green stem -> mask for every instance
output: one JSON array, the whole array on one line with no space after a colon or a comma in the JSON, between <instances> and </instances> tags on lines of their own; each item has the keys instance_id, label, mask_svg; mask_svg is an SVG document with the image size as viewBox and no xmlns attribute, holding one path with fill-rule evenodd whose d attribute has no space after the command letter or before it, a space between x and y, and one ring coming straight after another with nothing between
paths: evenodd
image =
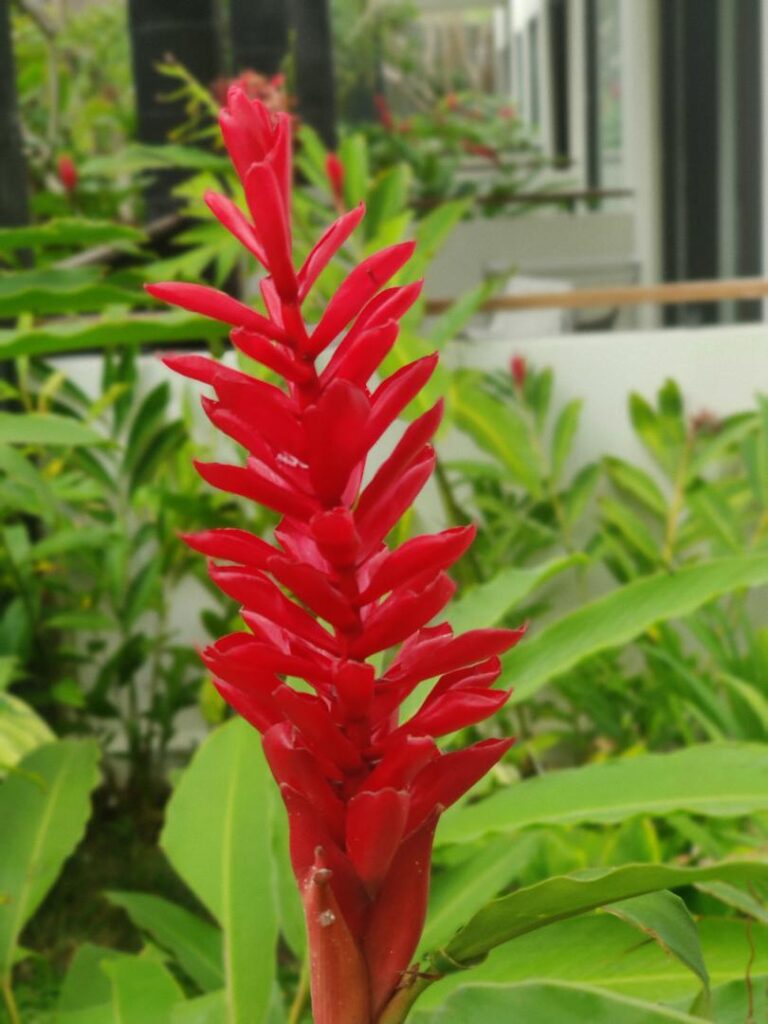
<instances>
[{"instance_id":1,"label":"green stem","mask_svg":"<svg viewBox=\"0 0 768 1024\"><path fill-rule=\"evenodd\" d=\"M674 549L679 525L679 519L684 507L685 489L687 479L690 457L692 453L694 439L691 432L687 438L675 478L673 494L669 509L666 523L664 545L662 552L662 560L668 568L673 568Z\"/></svg>"},{"instance_id":2,"label":"green stem","mask_svg":"<svg viewBox=\"0 0 768 1024\"><path fill-rule=\"evenodd\" d=\"M302 965L298 986L287 1020L287 1024L299 1024L304 1010L308 1002L310 992L309 981L309 973L306 959Z\"/></svg>"},{"instance_id":3,"label":"green stem","mask_svg":"<svg viewBox=\"0 0 768 1024\"><path fill-rule=\"evenodd\" d=\"M423 991L431 985L436 978L431 976L417 975L411 983L405 987L398 990L379 1016L376 1024L402 1024L407 1018L412 1007Z\"/></svg>"},{"instance_id":4,"label":"green stem","mask_svg":"<svg viewBox=\"0 0 768 1024\"><path fill-rule=\"evenodd\" d=\"M11 1024L21 1024L21 1019L13 992L10 975L5 975L2 980L2 991L4 1000L8 1013Z\"/></svg>"}]
</instances>

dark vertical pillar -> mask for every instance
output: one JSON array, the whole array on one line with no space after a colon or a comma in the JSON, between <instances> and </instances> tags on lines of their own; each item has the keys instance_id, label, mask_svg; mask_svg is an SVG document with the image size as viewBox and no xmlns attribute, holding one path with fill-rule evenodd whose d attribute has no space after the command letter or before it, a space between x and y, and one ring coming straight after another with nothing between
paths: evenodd
<instances>
[{"instance_id":1,"label":"dark vertical pillar","mask_svg":"<svg viewBox=\"0 0 768 1024\"><path fill-rule=\"evenodd\" d=\"M552 73L551 93L554 157L566 161L570 154L569 120L568 113L569 69L568 24L568 9L566 0L550 0L549 11L549 48Z\"/></svg>"},{"instance_id":2,"label":"dark vertical pillar","mask_svg":"<svg viewBox=\"0 0 768 1024\"><path fill-rule=\"evenodd\" d=\"M327 146L333 148L336 144L336 115L331 17L328 0L287 0L294 47L295 77L299 112L302 118L317 131Z\"/></svg>"},{"instance_id":3,"label":"dark vertical pillar","mask_svg":"<svg viewBox=\"0 0 768 1024\"><path fill-rule=\"evenodd\" d=\"M763 110L761 28L763 13L761 0L740 0L736 7L736 52L738 56L736 86L735 116L737 128L736 193L737 213L737 272L745 277L761 274L763 261L762 244L762 228L765 214L762 184L763 156ZM755 301L738 303L738 320L759 320L761 316L761 302Z\"/></svg>"},{"instance_id":4,"label":"dark vertical pillar","mask_svg":"<svg viewBox=\"0 0 768 1024\"><path fill-rule=\"evenodd\" d=\"M10 14L10 0L0 0L0 226L17 226L26 223L29 217L26 166L22 146L21 128L19 119L15 64L13 53Z\"/></svg>"},{"instance_id":5,"label":"dark vertical pillar","mask_svg":"<svg viewBox=\"0 0 768 1024\"><path fill-rule=\"evenodd\" d=\"M165 142L170 131L184 120L183 102L168 102L159 100L160 95L173 91L174 84L155 69L158 62L171 55L185 66L198 80L207 85L213 82L220 70L220 57L215 0L133 0L129 0L129 11L134 79L137 100L138 132L141 141L155 144ZM161 178L148 197L150 216L157 216L174 208L168 192L174 179L168 175Z\"/></svg>"},{"instance_id":6,"label":"dark vertical pillar","mask_svg":"<svg viewBox=\"0 0 768 1024\"><path fill-rule=\"evenodd\" d=\"M715 278L719 272L719 222L720 180L717 154L720 140L719 111L718 0L662 0L660 5L662 52L662 143L663 165L664 266L666 280ZM710 303L668 309L664 314L666 323L709 323L718 321L718 305Z\"/></svg>"},{"instance_id":7,"label":"dark vertical pillar","mask_svg":"<svg viewBox=\"0 0 768 1024\"><path fill-rule=\"evenodd\" d=\"M586 121L587 143L586 164L587 184L590 189L599 189L601 182L598 70L599 54L597 20L597 0L585 0L585 60L586 80L585 84L586 102Z\"/></svg>"},{"instance_id":8,"label":"dark vertical pillar","mask_svg":"<svg viewBox=\"0 0 768 1024\"><path fill-rule=\"evenodd\" d=\"M234 73L247 69L271 75L279 71L288 48L288 14L286 0L230 0L229 14Z\"/></svg>"}]
</instances>

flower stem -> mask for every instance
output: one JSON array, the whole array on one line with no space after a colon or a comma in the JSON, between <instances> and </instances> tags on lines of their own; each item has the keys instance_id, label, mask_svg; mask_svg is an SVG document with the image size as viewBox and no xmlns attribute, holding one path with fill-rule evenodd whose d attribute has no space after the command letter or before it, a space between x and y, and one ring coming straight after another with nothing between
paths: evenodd
<instances>
[{"instance_id":1,"label":"flower stem","mask_svg":"<svg viewBox=\"0 0 768 1024\"><path fill-rule=\"evenodd\" d=\"M10 976L7 975L3 977L1 985L4 1000L8 1013L11 1024L21 1024L21 1020L15 998L13 992Z\"/></svg>"},{"instance_id":2,"label":"flower stem","mask_svg":"<svg viewBox=\"0 0 768 1024\"><path fill-rule=\"evenodd\" d=\"M299 1024L302 1015L307 1003L309 995L309 974L306 959L302 965L297 990L287 1018L287 1024Z\"/></svg>"},{"instance_id":3,"label":"flower stem","mask_svg":"<svg viewBox=\"0 0 768 1024\"><path fill-rule=\"evenodd\" d=\"M412 1007L423 991L432 984L435 978L427 976L416 976L410 984L398 990L382 1012L375 1024L402 1024L407 1018Z\"/></svg>"}]
</instances>

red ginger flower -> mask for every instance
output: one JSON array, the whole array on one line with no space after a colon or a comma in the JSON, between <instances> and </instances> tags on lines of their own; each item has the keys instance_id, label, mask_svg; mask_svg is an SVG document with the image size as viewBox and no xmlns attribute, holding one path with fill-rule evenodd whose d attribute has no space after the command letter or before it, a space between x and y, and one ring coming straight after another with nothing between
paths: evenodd
<instances>
[{"instance_id":1,"label":"red ginger flower","mask_svg":"<svg viewBox=\"0 0 768 1024\"><path fill-rule=\"evenodd\" d=\"M384 540L427 482L436 459L430 441L441 421L441 402L412 422L367 484L362 483L367 454L432 375L437 357L420 358L375 385L370 381L398 337L398 320L418 298L421 284L385 287L414 251L410 242L383 249L352 270L310 333L300 309L315 280L361 220L362 207L345 214L326 231L297 272L291 256L289 121L234 89L220 118L225 141L245 189L250 220L226 197L210 194L206 201L220 221L270 272L261 285L268 317L209 287L169 283L147 286L152 295L232 325L234 346L285 378L281 388L197 354L167 357L170 368L213 387L216 397L202 399L209 419L248 450L246 465L199 464L198 471L213 486L264 504L282 514L274 545L243 530L215 529L185 537L189 545L210 557L212 579L239 604L250 632L233 633L208 647L202 655L225 699L262 733L266 756L283 795L290 821L292 862L305 907L311 954L314 1018L317 1024L373 1024L403 981L419 940L426 909L432 841L438 817L502 757L512 740L488 740L444 754L434 740L492 715L507 700L507 692L490 688L500 673L499 656L518 640L521 632L491 628L454 636L449 624L431 625L456 589L446 571L470 545L475 530L467 526L411 539L392 551ZM397 709L422 681L438 679L414 717L399 723ZM379 675L370 658L397 645L400 651ZM299 692L289 684L289 676L308 682L311 692ZM316 360L338 341L322 370Z\"/></svg>"},{"instance_id":2,"label":"red ginger flower","mask_svg":"<svg viewBox=\"0 0 768 1024\"><path fill-rule=\"evenodd\" d=\"M329 152L326 158L325 168L327 177L336 206L339 212L343 212L345 208L344 190L345 176L345 171L344 164L336 153Z\"/></svg>"},{"instance_id":3,"label":"red ginger flower","mask_svg":"<svg viewBox=\"0 0 768 1024\"><path fill-rule=\"evenodd\" d=\"M514 354L510 360L510 372L517 390L522 390L525 384L528 372L527 361L525 357L519 354Z\"/></svg>"},{"instance_id":4,"label":"red ginger flower","mask_svg":"<svg viewBox=\"0 0 768 1024\"><path fill-rule=\"evenodd\" d=\"M77 168L71 156L63 154L59 156L57 163L57 171L59 179L66 192L71 194L76 190L79 180L79 176Z\"/></svg>"}]
</instances>

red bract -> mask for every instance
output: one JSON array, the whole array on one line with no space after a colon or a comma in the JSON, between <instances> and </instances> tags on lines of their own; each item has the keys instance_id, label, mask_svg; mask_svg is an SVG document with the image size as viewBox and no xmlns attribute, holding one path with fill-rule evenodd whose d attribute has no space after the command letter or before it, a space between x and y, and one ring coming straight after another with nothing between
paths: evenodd
<instances>
[{"instance_id":1,"label":"red bract","mask_svg":"<svg viewBox=\"0 0 768 1024\"><path fill-rule=\"evenodd\" d=\"M221 196L207 199L218 219L265 265L270 275L263 283L267 317L212 289L186 284L149 285L152 295L229 323L235 345L284 379L278 387L198 355L174 356L166 361L177 372L211 386L216 397L202 399L208 417L247 450L245 465L199 464L199 472L213 486L266 505L283 515L273 545L240 529L214 529L184 538L212 560L211 576L220 588L240 604L248 631L229 635L202 654L224 698L262 733L266 756L283 795L290 821L292 862L305 907L311 952L314 1016L317 1024L374 1024L404 981L416 948L426 911L432 838L439 816L503 756L512 740L487 740L463 750L442 753L435 739L481 721L502 706L508 693L490 688L500 673L499 655L518 642L520 631L478 630L456 637L448 625L432 625L455 591L446 571L468 548L475 531L469 527L411 539L392 551L385 539L422 489L435 465L431 440L441 420L441 403L411 423L377 471L364 473L371 449L431 377L437 357L417 360L374 385L371 381L398 336L398 320L419 296L419 285L385 287L412 255L412 244L394 246L369 257L348 275L313 330L305 325L300 307L318 275L359 223L363 210L348 212L327 231L301 269L293 268L288 177L290 148L285 122L235 89L221 118L225 139L246 191L250 220ZM398 712L404 700L425 680L437 680L415 713L401 722ZM399 646L382 671L370 659ZM335 351L319 370L315 359L334 345ZM309 690L296 691L289 678L303 679Z\"/></svg>"},{"instance_id":2,"label":"red bract","mask_svg":"<svg viewBox=\"0 0 768 1024\"><path fill-rule=\"evenodd\" d=\"M511 357L510 362L510 371L514 384L518 390L522 390L525 384L528 372L528 367L526 358L522 355L516 354Z\"/></svg>"},{"instance_id":3,"label":"red bract","mask_svg":"<svg viewBox=\"0 0 768 1024\"><path fill-rule=\"evenodd\" d=\"M343 213L344 208L344 193L345 171L344 165L336 153L331 152L327 155L326 162L326 173L337 208Z\"/></svg>"},{"instance_id":4,"label":"red bract","mask_svg":"<svg viewBox=\"0 0 768 1024\"><path fill-rule=\"evenodd\" d=\"M64 154L58 158L57 165L57 171L59 179L66 192L73 193L76 189L78 184L79 176L77 168L71 156Z\"/></svg>"}]
</instances>

